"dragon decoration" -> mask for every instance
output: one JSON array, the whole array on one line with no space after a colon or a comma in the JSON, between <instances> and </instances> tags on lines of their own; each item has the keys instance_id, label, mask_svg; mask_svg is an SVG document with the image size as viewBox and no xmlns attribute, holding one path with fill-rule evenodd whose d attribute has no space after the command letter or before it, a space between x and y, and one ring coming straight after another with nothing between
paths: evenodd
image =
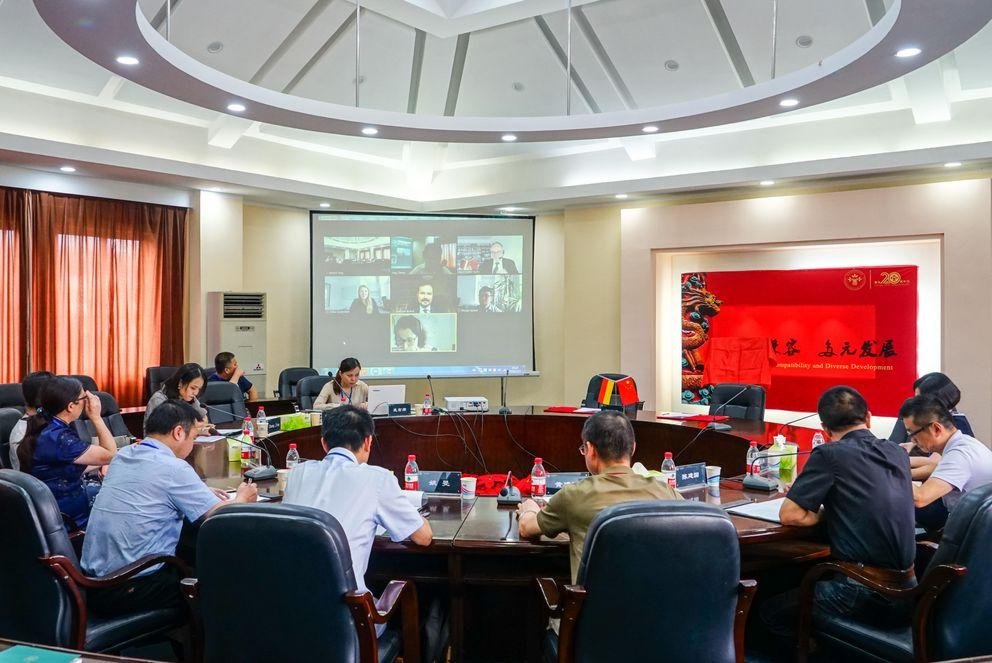
<instances>
[{"instance_id":1,"label":"dragon decoration","mask_svg":"<svg viewBox=\"0 0 992 663\"><path fill-rule=\"evenodd\" d=\"M682 274L681 293L682 316L681 321L682 344L681 375L682 402L708 405L712 386L703 384L703 361L699 350L709 339L710 319L719 313L722 302L706 288L706 276L703 272Z\"/></svg>"}]
</instances>

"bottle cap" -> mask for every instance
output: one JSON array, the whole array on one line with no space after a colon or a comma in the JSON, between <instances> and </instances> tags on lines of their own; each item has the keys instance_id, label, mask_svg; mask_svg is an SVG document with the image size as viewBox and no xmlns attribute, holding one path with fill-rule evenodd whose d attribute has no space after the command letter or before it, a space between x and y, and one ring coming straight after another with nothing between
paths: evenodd
<instances>
[{"instance_id":1,"label":"bottle cap","mask_svg":"<svg viewBox=\"0 0 992 663\"><path fill-rule=\"evenodd\" d=\"M416 456L414 454L410 454L409 456L408 454L408 461L414 461L416 460Z\"/></svg>"},{"instance_id":2,"label":"bottle cap","mask_svg":"<svg viewBox=\"0 0 992 663\"><path fill-rule=\"evenodd\" d=\"M297 449L297 444L295 443L290 443L289 445L289 449Z\"/></svg>"},{"instance_id":3,"label":"bottle cap","mask_svg":"<svg viewBox=\"0 0 992 663\"><path fill-rule=\"evenodd\" d=\"M535 460L535 464L541 464L543 461L544 460L540 457L536 457Z\"/></svg>"},{"instance_id":4,"label":"bottle cap","mask_svg":"<svg viewBox=\"0 0 992 663\"><path fill-rule=\"evenodd\" d=\"M757 441L755 440L751 440L750 442L750 446L752 447L756 447L757 445Z\"/></svg>"},{"instance_id":5,"label":"bottle cap","mask_svg":"<svg viewBox=\"0 0 992 663\"><path fill-rule=\"evenodd\" d=\"M666 459L671 458L673 457L673 453L669 451L665 451L664 456Z\"/></svg>"}]
</instances>

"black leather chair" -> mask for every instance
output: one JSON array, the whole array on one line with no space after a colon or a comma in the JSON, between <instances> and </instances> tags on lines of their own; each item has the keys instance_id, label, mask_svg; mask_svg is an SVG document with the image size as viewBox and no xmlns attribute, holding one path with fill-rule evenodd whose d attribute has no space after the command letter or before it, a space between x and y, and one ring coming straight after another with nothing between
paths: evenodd
<instances>
[{"instance_id":1,"label":"black leather chair","mask_svg":"<svg viewBox=\"0 0 992 663\"><path fill-rule=\"evenodd\" d=\"M319 375L302 378L297 384L297 394L298 395L300 407L305 410L313 409L313 403L323 387L331 380L331 376L322 376Z\"/></svg>"},{"instance_id":2,"label":"black leather chair","mask_svg":"<svg viewBox=\"0 0 992 663\"><path fill-rule=\"evenodd\" d=\"M19 409L23 412L26 404L23 394L22 388L20 383L10 383L8 384L0 384L0 408L7 408L11 407Z\"/></svg>"},{"instance_id":3,"label":"black leather chair","mask_svg":"<svg viewBox=\"0 0 992 663\"><path fill-rule=\"evenodd\" d=\"M992 656L992 630L988 627L986 616L992 613L992 565L988 556L992 546L992 483L964 495L949 516L939 546L928 542L918 543L918 557L929 552L933 555L914 589L898 589L876 579L871 569L844 562L833 562L814 566L803 580L799 628L800 661L805 659L809 635L813 635L822 648L874 661L933 661ZM913 602L912 622L901 627L883 628L811 610L811 600L814 583L826 573L840 573L888 596Z\"/></svg>"},{"instance_id":4,"label":"black leather chair","mask_svg":"<svg viewBox=\"0 0 992 663\"><path fill-rule=\"evenodd\" d=\"M87 375L64 375L58 377L64 377L76 379L81 383L84 389L92 393L99 391L97 384L93 378Z\"/></svg>"},{"instance_id":5,"label":"black leather chair","mask_svg":"<svg viewBox=\"0 0 992 663\"><path fill-rule=\"evenodd\" d=\"M11 468L10 457L10 449L9 442L11 431L24 414L16 408L0 408L0 468Z\"/></svg>"},{"instance_id":6,"label":"black leather chair","mask_svg":"<svg viewBox=\"0 0 992 663\"><path fill-rule=\"evenodd\" d=\"M604 379L610 379L616 381L629 377L628 375L616 373L601 373L592 377L589 382L587 388L587 393L585 398L582 402L582 407L599 408L600 404L598 398L601 385ZM619 404L619 399L616 403Z\"/></svg>"},{"instance_id":7,"label":"black leather chair","mask_svg":"<svg viewBox=\"0 0 992 663\"><path fill-rule=\"evenodd\" d=\"M197 577L183 580L184 592L202 618L202 635L196 639L204 644L203 659L207 663L292 661L353 662L372 663L395 660L402 647L404 663L420 661L416 591L412 584L393 580L376 603L369 592L357 593L348 541L337 520L324 511L304 506L276 504L229 505L205 521L200 530L197 543ZM281 637L245 637L244 615L230 608L243 602L248 585L253 595L265 597L265 630ZM255 574L247 586L244 576L231 572L231 560L241 557L249 548L256 559L278 560L278 572ZM390 627L377 639L374 626L386 622L398 608L402 614L402 644L399 633Z\"/></svg>"},{"instance_id":8,"label":"black leather chair","mask_svg":"<svg viewBox=\"0 0 992 663\"><path fill-rule=\"evenodd\" d=\"M130 436L131 434L122 417L119 405L113 396L105 392L96 391L95 394L99 397L101 404L101 417L108 427L113 436ZM84 409L82 416L73 423L77 435L84 440L89 440L97 435L95 428Z\"/></svg>"},{"instance_id":9,"label":"black leather chair","mask_svg":"<svg viewBox=\"0 0 992 663\"><path fill-rule=\"evenodd\" d=\"M764 421L766 393L763 387L756 385L750 385L731 383L724 383L713 386L708 414L715 415L725 415L732 418L759 421Z\"/></svg>"},{"instance_id":10,"label":"black leather chair","mask_svg":"<svg viewBox=\"0 0 992 663\"><path fill-rule=\"evenodd\" d=\"M188 622L187 613L183 608L168 610L148 610L123 616L105 618L87 611L85 589L111 587L125 583L141 571L159 563L175 566L184 574L190 573L188 567L176 557L146 557L104 578L86 577L80 568L77 557L64 528L62 518L52 493L46 485L29 474L4 469L0 471L0 530L4 535L0 551L0 637L51 646L98 652L116 652L125 647L162 639L167 633Z\"/></svg>"},{"instance_id":11,"label":"black leather chair","mask_svg":"<svg viewBox=\"0 0 992 663\"><path fill-rule=\"evenodd\" d=\"M237 384L224 381L208 381L199 398L201 404L207 406L208 420L212 423L220 423L234 421L241 421L248 415L244 397Z\"/></svg>"},{"instance_id":12,"label":"black leather chair","mask_svg":"<svg viewBox=\"0 0 992 663\"><path fill-rule=\"evenodd\" d=\"M145 383L145 390L144 399L146 403L153 393L159 390L164 382L175 373L178 367L170 366L156 366L146 368Z\"/></svg>"},{"instance_id":13,"label":"black leather chair","mask_svg":"<svg viewBox=\"0 0 992 663\"><path fill-rule=\"evenodd\" d=\"M296 388L299 381L304 378L318 375L318 371L309 367L291 367L285 369L280 372L278 381L279 387L277 393L278 397L284 399L296 398L297 394Z\"/></svg>"},{"instance_id":14,"label":"black leather chair","mask_svg":"<svg viewBox=\"0 0 992 663\"><path fill-rule=\"evenodd\" d=\"M539 579L538 586L549 614L560 617L560 637L548 630L544 659L549 662L670 661L744 662L744 627L757 584L751 580L740 580L740 550L736 528L721 508L696 502L651 500L618 504L601 511L590 525L577 575L577 584L559 589L550 578Z\"/></svg>"}]
</instances>

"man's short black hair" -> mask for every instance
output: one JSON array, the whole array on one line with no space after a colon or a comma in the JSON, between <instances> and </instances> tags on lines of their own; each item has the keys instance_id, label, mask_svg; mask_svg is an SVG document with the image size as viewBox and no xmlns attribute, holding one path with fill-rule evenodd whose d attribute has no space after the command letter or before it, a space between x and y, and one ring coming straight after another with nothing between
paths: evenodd
<instances>
[{"instance_id":1,"label":"man's short black hair","mask_svg":"<svg viewBox=\"0 0 992 663\"><path fill-rule=\"evenodd\" d=\"M323 411L321 422L321 435L328 448L344 447L354 452L360 449L364 440L374 433L374 425L372 417L366 409L344 404L332 409Z\"/></svg>"},{"instance_id":2,"label":"man's short black hair","mask_svg":"<svg viewBox=\"0 0 992 663\"><path fill-rule=\"evenodd\" d=\"M629 420L620 412L608 410L602 410L592 415L585 423L581 433L583 441L594 445L599 456L606 462L630 459L634 451L635 441L633 430Z\"/></svg>"},{"instance_id":3,"label":"man's short black hair","mask_svg":"<svg viewBox=\"0 0 992 663\"><path fill-rule=\"evenodd\" d=\"M215 369L217 373L222 373L236 356L233 353L224 351L217 354L215 358Z\"/></svg>"},{"instance_id":4,"label":"man's short black hair","mask_svg":"<svg viewBox=\"0 0 992 663\"><path fill-rule=\"evenodd\" d=\"M857 425L866 423L868 416L868 406L862 395L852 387L841 385L830 388L822 394L818 402L817 411L824 427L830 431L840 431Z\"/></svg>"},{"instance_id":5,"label":"man's short black hair","mask_svg":"<svg viewBox=\"0 0 992 663\"><path fill-rule=\"evenodd\" d=\"M169 435L176 426L181 426L184 431L189 431L201 417L201 413L190 405L178 399L172 399L164 402L154 409L145 420L144 427L146 435Z\"/></svg>"},{"instance_id":6,"label":"man's short black hair","mask_svg":"<svg viewBox=\"0 0 992 663\"><path fill-rule=\"evenodd\" d=\"M25 402L28 406L36 408L40 406L40 398L41 390L47 382L57 376L49 371L36 371L25 375L21 382L22 390Z\"/></svg>"},{"instance_id":7,"label":"man's short black hair","mask_svg":"<svg viewBox=\"0 0 992 663\"><path fill-rule=\"evenodd\" d=\"M906 400L900 408L898 415L900 419L910 418L918 426L924 426L936 421L940 422L945 428L955 428L952 415L937 394L921 394Z\"/></svg>"}]
</instances>

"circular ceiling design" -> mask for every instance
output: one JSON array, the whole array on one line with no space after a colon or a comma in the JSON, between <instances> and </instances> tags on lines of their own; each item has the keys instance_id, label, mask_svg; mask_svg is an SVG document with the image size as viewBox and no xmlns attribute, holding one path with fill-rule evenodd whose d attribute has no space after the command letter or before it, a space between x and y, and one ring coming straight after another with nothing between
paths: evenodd
<instances>
[{"instance_id":1,"label":"circular ceiling design","mask_svg":"<svg viewBox=\"0 0 992 663\"><path fill-rule=\"evenodd\" d=\"M230 75L208 65L176 47L155 29L135 0L33 0L40 15L58 36L86 57L126 79L166 95L205 108L259 122L319 132L403 140L449 142L558 141L633 136L659 132L674 132L739 122L812 106L853 94L897 78L944 55L968 39L992 19L992 3L987 0L956 0L952 6L931 0L895 0L872 27L844 47L809 66L721 94L650 107L566 115L484 117L468 115L407 113L334 103L278 91ZM667 71L686 70L678 62L664 57ZM545 0L526 0L535 4L547 12L551 4ZM526 88L515 81L510 95ZM384 8L400 0L377 0ZM513 4L491 0L496 5ZM563 67L562 90L566 87Z\"/></svg>"}]
</instances>

